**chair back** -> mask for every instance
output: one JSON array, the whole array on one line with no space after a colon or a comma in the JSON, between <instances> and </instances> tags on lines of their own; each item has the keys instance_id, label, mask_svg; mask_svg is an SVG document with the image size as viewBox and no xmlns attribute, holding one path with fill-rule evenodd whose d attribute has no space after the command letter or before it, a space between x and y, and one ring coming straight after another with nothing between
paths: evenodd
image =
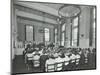
<instances>
[{"instance_id":1,"label":"chair back","mask_svg":"<svg viewBox=\"0 0 100 75\"><path fill-rule=\"evenodd\" d=\"M75 63L76 61L75 60L77 59L71 59L70 63Z\"/></svg>"},{"instance_id":2,"label":"chair back","mask_svg":"<svg viewBox=\"0 0 100 75\"><path fill-rule=\"evenodd\" d=\"M61 71L63 67L63 62L58 62L60 63L56 63L56 71Z\"/></svg>"},{"instance_id":3,"label":"chair back","mask_svg":"<svg viewBox=\"0 0 100 75\"><path fill-rule=\"evenodd\" d=\"M88 63L88 59L86 57L85 59L85 63Z\"/></svg>"},{"instance_id":4,"label":"chair back","mask_svg":"<svg viewBox=\"0 0 100 75\"><path fill-rule=\"evenodd\" d=\"M56 65L54 64L47 64L47 69L46 70L47 72L51 72L55 71Z\"/></svg>"},{"instance_id":5,"label":"chair back","mask_svg":"<svg viewBox=\"0 0 100 75\"><path fill-rule=\"evenodd\" d=\"M67 66L69 63L69 61L64 61L64 66Z\"/></svg>"},{"instance_id":6,"label":"chair back","mask_svg":"<svg viewBox=\"0 0 100 75\"><path fill-rule=\"evenodd\" d=\"M26 53L27 59L28 60L33 60L33 54L32 53L28 53L27 55Z\"/></svg>"},{"instance_id":7,"label":"chair back","mask_svg":"<svg viewBox=\"0 0 100 75\"><path fill-rule=\"evenodd\" d=\"M39 67L40 65L40 56L38 55L34 55L33 58L33 66L35 67Z\"/></svg>"},{"instance_id":8,"label":"chair back","mask_svg":"<svg viewBox=\"0 0 100 75\"><path fill-rule=\"evenodd\" d=\"M77 58L75 61L76 65L78 65L80 60L80 58Z\"/></svg>"},{"instance_id":9,"label":"chair back","mask_svg":"<svg viewBox=\"0 0 100 75\"><path fill-rule=\"evenodd\" d=\"M40 65L40 61L38 60L33 60L33 66L35 67L39 67Z\"/></svg>"}]
</instances>

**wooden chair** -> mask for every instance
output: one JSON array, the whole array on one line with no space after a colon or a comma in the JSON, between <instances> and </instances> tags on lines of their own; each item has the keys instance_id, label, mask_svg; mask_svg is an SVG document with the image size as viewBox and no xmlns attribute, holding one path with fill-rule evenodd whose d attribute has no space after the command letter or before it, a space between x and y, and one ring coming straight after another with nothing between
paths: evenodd
<instances>
[{"instance_id":1,"label":"wooden chair","mask_svg":"<svg viewBox=\"0 0 100 75\"><path fill-rule=\"evenodd\" d=\"M63 62L60 62L55 64L56 66L56 71L62 71L63 67Z\"/></svg>"},{"instance_id":2,"label":"wooden chair","mask_svg":"<svg viewBox=\"0 0 100 75\"><path fill-rule=\"evenodd\" d=\"M25 54L25 63L29 63L27 62L33 60L33 54L31 53L27 53L29 54Z\"/></svg>"},{"instance_id":3,"label":"wooden chair","mask_svg":"<svg viewBox=\"0 0 100 75\"><path fill-rule=\"evenodd\" d=\"M64 61L64 64L62 65L67 66L69 63L69 61Z\"/></svg>"},{"instance_id":4,"label":"wooden chair","mask_svg":"<svg viewBox=\"0 0 100 75\"><path fill-rule=\"evenodd\" d=\"M71 61L70 59L70 63L75 63L76 61L76 59L72 59Z\"/></svg>"},{"instance_id":5,"label":"wooden chair","mask_svg":"<svg viewBox=\"0 0 100 75\"><path fill-rule=\"evenodd\" d=\"M70 68L71 70L75 70L76 59L72 59L71 61L70 59Z\"/></svg>"},{"instance_id":6,"label":"wooden chair","mask_svg":"<svg viewBox=\"0 0 100 75\"><path fill-rule=\"evenodd\" d=\"M78 65L79 65L80 58L78 58L75 60L75 64Z\"/></svg>"},{"instance_id":7,"label":"wooden chair","mask_svg":"<svg viewBox=\"0 0 100 75\"><path fill-rule=\"evenodd\" d=\"M25 63L28 69L29 71L32 64L33 56L32 54L31 54L25 54Z\"/></svg>"},{"instance_id":8,"label":"wooden chair","mask_svg":"<svg viewBox=\"0 0 100 75\"><path fill-rule=\"evenodd\" d=\"M47 72L54 72L56 68L56 65L54 64L47 64L46 71Z\"/></svg>"},{"instance_id":9,"label":"wooden chair","mask_svg":"<svg viewBox=\"0 0 100 75\"><path fill-rule=\"evenodd\" d=\"M40 55L34 55L33 58L32 63L33 61L33 67L40 67Z\"/></svg>"},{"instance_id":10,"label":"wooden chair","mask_svg":"<svg viewBox=\"0 0 100 75\"><path fill-rule=\"evenodd\" d=\"M75 69L78 70L80 69L80 58L77 58L75 61Z\"/></svg>"},{"instance_id":11,"label":"wooden chair","mask_svg":"<svg viewBox=\"0 0 100 75\"><path fill-rule=\"evenodd\" d=\"M32 61L33 63L33 67L40 67L40 60L34 60Z\"/></svg>"},{"instance_id":12,"label":"wooden chair","mask_svg":"<svg viewBox=\"0 0 100 75\"><path fill-rule=\"evenodd\" d=\"M85 64L89 63L88 62L88 58L85 58Z\"/></svg>"},{"instance_id":13,"label":"wooden chair","mask_svg":"<svg viewBox=\"0 0 100 75\"><path fill-rule=\"evenodd\" d=\"M69 61L64 61L63 64L63 69L64 71L69 70Z\"/></svg>"}]
</instances>

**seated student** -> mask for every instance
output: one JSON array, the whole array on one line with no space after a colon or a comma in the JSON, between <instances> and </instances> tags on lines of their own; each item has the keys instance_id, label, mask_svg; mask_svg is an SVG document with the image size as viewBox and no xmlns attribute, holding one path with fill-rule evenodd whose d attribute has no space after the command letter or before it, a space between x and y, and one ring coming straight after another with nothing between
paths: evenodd
<instances>
[{"instance_id":1,"label":"seated student","mask_svg":"<svg viewBox=\"0 0 100 75\"><path fill-rule=\"evenodd\" d=\"M62 54L60 56L62 60L63 63L65 60L65 56L66 55Z\"/></svg>"},{"instance_id":2,"label":"seated student","mask_svg":"<svg viewBox=\"0 0 100 75\"><path fill-rule=\"evenodd\" d=\"M39 67L40 65L40 54L39 53L35 53L33 56L33 61L34 67Z\"/></svg>"},{"instance_id":3,"label":"seated student","mask_svg":"<svg viewBox=\"0 0 100 75\"><path fill-rule=\"evenodd\" d=\"M58 67L57 70L58 71L62 70L63 63L61 63L65 61L61 58L61 56L59 54L57 58L55 58L55 62L58 63L57 66Z\"/></svg>"},{"instance_id":4,"label":"seated student","mask_svg":"<svg viewBox=\"0 0 100 75\"><path fill-rule=\"evenodd\" d=\"M70 51L67 51L63 54L66 56L70 55L71 54Z\"/></svg>"},{"instance_id":5,"label":"seated student","mask_svg":"<svg viewBox=\"0 0 100 75\"><path fill-rule=\"evenodd\" d=\"M62 54L61 57L64 63L63 64L63 69L64 71L69 70L70 66L69 64L70 60L70 57L67 55Z\"/></svg>"},{"instance_id":6,"label":"seated student","mask_svg":"<svg viewBox=\"0 0 100 75\"><path fill-rule=\"evenodd\" d=\"M48 61L49 57L49 56L44 54L40 56L40 63L41 69L44 73L45 71L45 64L47 59Z\"/></svg>"},{"instance_id":7,"label":"seated student","mask_svg":"<svg viewBox=\"0 0 100 75\"><path fill-rule=\"evenodd\" d=\"M52 56L51 55L47 61L46 59L45 68L46 73L47 72L49 68L49 71L56 71L55 70L51 68L55 68L55 66L51 64L55 64L55 58ZM49 66L47 69L47 65L50 65L52 66ZM50 70L50 69L51 69L52 70Z\"/></svg>"},{"instance_id":8,"label":"seated student","mask_svg":"<svg viewBox=\"0 0 100 75\"><path fill-rule=\"evenodd\" d=\"M36 52L38 53L39 52L39 48L37 46L34 50L33 54L32 52L33 56Z\"/></svg>"},{"instance_id":9,"label":"seated student","mask_svg":"<svg viewBox=\"0 0 100 75\"><path fill-rule=\"evenodd\" d=\"M40 55L43 55L43 47L39 52Z\"/></svg>"},{"instance_id":10,"label":"seated student","mask_svg":"<svg viewBox=\"0 0 100 75\"><path fill-rule=\"evenodd\" d=\"M76 63L76 65L78 65L80 60L80 55L77 53L75 53Z\"/></svg>"},{"instance_id":11,"label":"seated student","mask_svg":"<svg viewBox=\"0 0 100 75\"><path fill-rule=\"evenodd\" d=\"M53 55L56 59L58 57L58 53L54 53Z\"/></svg>"},{"instance_id":12,"label":"seated student","mask_svg":"<svg viewBox=\"0 0 100 75\"><path fill-rule=\"evenodd\" d=\"M75 54L76 58L80 58L80 54L77 53Z\"/></svg>"},{"instance_id":13,"label":"seated student","mask_svg":"<svg viewBox=\"0 0 100 75\"><path fill-rule=\"evenodd\" d=\"M32 53L28 53L28 51L25 55L25 63L26 63L30 60L32 60L33 54Z\"/></svg>"},{"instance_id":14,"label":"seated student","mask_svg":"<svg viewBox=\"0 0 100 75\"><path fill-rule=\"evenodd\" d=\"M85 63L88 63L88 54L89 52L87 48L86 47L84 53L85 59Z\"/></svg>"},{"instance_id":15,"label":"seated student","mask_svg":"<svg viewBox=\"0 0 100 75\"><path fill-rule=\"evenodd\" d=\"M78 52L80 56L82 53L82 51L80 50Z\"/></svg>"},{"instance_id":16,"label":"seated student","mask_svg":"<svg viewBox=\"0 0 100 75\"><path fill-rule=\"evenodd\" d=\"M70 70L75 70L76 66L74 65L76 64L75 61L76 57L74 53L75 52L73 52L70 57L70 61L71 59L70 64Z\"/></svg>"},{"instance_id":17,"label":"seated student","mask_svg":"<svg viewBox=\"0 0 100 75\"><path fill-rule=\"evenodd\" d=\"M75 62L75 58L76 58L75 54L72 53L70 57L71 61L71 63L74 63Z\"/></svg>"},{"instance_id":18,"label":"seated student","mask_svg":"<svg viewBox=\"0 0 100 75\"><path fill-rule=\"evenodd\" d=\"M43 51L43 55L47 54L46 53L46 50L44 46Z\"/></svg>"},{"instance_id":19,"label":"seated student","mask_svg":"<svg viewBox=\"0 0 100 75\"><path fill-rule=\"evenodd\" d=\"M68 65L70 63L66 61L70 61L70 57L67 55L65 55L64 61L67 62L63 65Z\"/></svg>"},{"instance_id":20,"label":"seated student","mask_svg":"<svg viewBox=\"0 0 100 75\"><path fill-rule=\"evenodd\" d=\"M89 48L88 50L89 52L87 56L88 62L88 66L91 67L92 67L94 62L96 62L92 59L94 59L93 54L93 53Z\"/></svg>"},{"instance_id":21,"label":"seated student","mask_svg":"<svg viewBox=\"0 0 100 75\"><path fill-rule=\"evenodd\" d=\"M83 49L82 50L80 53L80 62L79 60L80 66L84 65L85 61L85 57Z\"/></svg>"},{"instance_id":22,"label":"seated student","mask_svg":"<svg viewBox=\"0 0 100 75\"><path fill-rule=\"evenodd\" d=\"M26 50L31 48L30 44L27 44L26 48L24 49L27 51L29 50Z\"/></svg>"},{"instance_id":23,"label":"seated student","mask_svg":"<svg viewBox=\"0 0 100 75\"><path fill-rule=\"evenodd\" d=\"M51 55L51 48L49 47L46 51L47 56L48 55Z\"/></svg>"}]
</instances>

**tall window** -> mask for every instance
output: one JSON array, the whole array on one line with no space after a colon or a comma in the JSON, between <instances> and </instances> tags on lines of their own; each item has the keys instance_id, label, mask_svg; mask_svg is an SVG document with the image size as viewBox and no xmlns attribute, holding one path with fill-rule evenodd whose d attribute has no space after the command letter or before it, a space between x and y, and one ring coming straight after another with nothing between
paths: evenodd
<instances>
[{"instance_id":1,"label":"tall window","mask_svg":"<svg viewBox=\"0 0 100 75\"><path fill-rule=\"evenodd\" d=\"M55 43L57 43L57 27L55 30Z\"/></svg>"},{"instance_id":2,"label":"tall window","mask_svg":"<svg viewBox=\"0 0 100 75\"><path fill-rule=\"evenodd\" d=\"M44 28L44 30L45 42L48 42L50 39L50 33L48 32L50 32L49 29L50 28Z\"/></svg>"},{"instance_id":3,"label":"tall window","mask_svg":"<svg viewBox=\"0 0 100 75\"><path fill-rule=\"evenodd\" d=\"M72 22L72 46L77 46L78 38L78 19L80 18L76 17L75 17Z\"/></svg>"},{"instance_id":4,"label":"tall window","mask_svg":"<svg viewBox=\"0 0 100 75\"><path fill-rule=\"evenodd\" d=\"M62 36L61 45L64 46L65 36L65 24L62 25L62 29L61 36Z\"/></svg>"},{"instance_id":5,"label":"tall window","mask_svg":"<svg viewBox=\"0 0 100 75\"><path fill-rule=\"evenodd\" d=\"M26 25L26 40L29 41L33 41L33 26L29 25Z\"/></svg>"}]
</instances>

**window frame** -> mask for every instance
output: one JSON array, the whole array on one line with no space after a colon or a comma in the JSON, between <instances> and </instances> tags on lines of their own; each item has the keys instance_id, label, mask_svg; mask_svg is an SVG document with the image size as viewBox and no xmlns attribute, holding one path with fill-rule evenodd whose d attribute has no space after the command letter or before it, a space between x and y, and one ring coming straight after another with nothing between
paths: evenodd
<instances>
[{"instance_id":1,"label":"window frame","mask_svg":"<svg viewBox=\"0 0 100 75\"><path fill-rule=\"evenodd\" d=\"M45 28L44 29L44 42L48 42L50 42L50 28L47 28L47 27ZM49 30L49 40L47 41L46 41L45 34L45 30L46 28Z\"/></svg>"},{"instance_id":2,"label":"window frame","mask_svg":"<svg viewBox=\"0 0 100 75\"><path fill-rule=\"evenodd\" d=\"M71 21L72 25L71 23L71 42L70 46L79 46L79 25L80 27L79 23L80 19L79 15L77 16L72 18ZM74 33L75 35L74 30L77 29L77 35L76 33L77 39L73 39L73 37ZM75 18L78 18L77 23L78 24L74 26L74 22ZM73 40L77 40L77 41L76 45L73 44Z\"/></svg>"},{"instance_id":3,"label":"window frame","mask_svg":"<svg viewBox=\"0 0 100 75\"><path fill-rule=\"evenodd\" d=\"M25 40L28 41L27 39L27 35L26 28L28 26L32 26L33 28L33 40L31 41L35 41L35 35L34 28L35 30L34 25L27 24L26 26L25 24Z\"/></svg>"}]
</instances>

